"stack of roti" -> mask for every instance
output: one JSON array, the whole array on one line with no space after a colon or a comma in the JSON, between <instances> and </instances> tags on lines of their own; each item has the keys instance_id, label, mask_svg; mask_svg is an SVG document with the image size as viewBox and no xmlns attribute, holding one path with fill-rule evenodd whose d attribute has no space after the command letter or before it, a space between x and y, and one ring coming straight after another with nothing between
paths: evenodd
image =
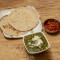
<instances>
[{"instance_id":1,"label":"stack of roti","mask_svg":"<svg viewBox=\"0 0 60 60\"><path fill-rule=\"evenodd\" d=\"M0 27L3 32L8 35L12 36L16 36L23 35L37 26L39 20L39 16L40 17L38 13L34 8L28 7L18 7L20 8L15 8L9 15L5 16L2 18L1 17L0 23Z\"/></svg>"}]
</instances>

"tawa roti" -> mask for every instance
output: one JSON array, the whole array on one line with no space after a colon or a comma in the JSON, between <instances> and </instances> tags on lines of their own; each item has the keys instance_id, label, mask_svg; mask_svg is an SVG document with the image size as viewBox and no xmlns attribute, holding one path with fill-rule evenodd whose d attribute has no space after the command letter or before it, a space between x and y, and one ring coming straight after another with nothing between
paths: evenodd
<instances>
[{"instance_id":1,"label":"tawa roti","mask_svg":"<svg viewBox=\"0 0 60 60\"><path fill-rule=\"evenodd\" d=\"M4 17L0 20L0 27L3 32L8 35L13 36L17 36L22 35L28 32L21 32L15 29L11 26L9 25L7 20L8 20L7 16L6 16Z\"/></svg>"},{"instance_id":2,"label":"tawa roti","mask_svg":"<svg viewBox=\"0 0 60 60\"><path fill-rule=\"evenodd\" d=\"M36 28L36 26L38 23L39 19L39 15L35 9L34 8L26 7L19 7L21 8L16 8L15 11L14 9L8 17L7 15L8 19L8 23L15 29L21 31L27 31L33 29L35 26Z\"/></svg>"}]
</instances>

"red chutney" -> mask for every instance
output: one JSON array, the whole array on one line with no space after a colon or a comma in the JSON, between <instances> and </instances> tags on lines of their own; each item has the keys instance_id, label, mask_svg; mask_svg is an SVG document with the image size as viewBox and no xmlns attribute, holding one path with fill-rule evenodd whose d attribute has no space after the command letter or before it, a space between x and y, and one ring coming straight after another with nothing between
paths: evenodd
<instances>
[{"instance_id":1,"label":"red chutney","mask_svg":"<svg viewBox=\"0 0 60 60\"><path fill-rule=\"evenodd\" d=\"M59 21L58 21L54 19L47 19L49 20L45 21L44 26L47 30L52 31L56 31L60 29L60 25Z\"/></svg>"}]
</instances>

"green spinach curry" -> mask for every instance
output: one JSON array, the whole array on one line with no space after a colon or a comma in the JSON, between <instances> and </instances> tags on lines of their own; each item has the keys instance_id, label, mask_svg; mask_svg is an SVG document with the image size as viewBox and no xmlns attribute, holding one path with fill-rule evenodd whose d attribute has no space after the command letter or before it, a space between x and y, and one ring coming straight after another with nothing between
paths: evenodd
<instances>
[{"instance_id":1,"label":"green spinach curry","mask_svg":"<svg viewBox=\"0 0 60 60\"><path fill-rule=\"evenodd\" d=\"M40 32L38 33L37 33L25 36L24 38L24 42L26 47L29 52L40 52L47 49L49 46L47 41L43 34Z\"/></svg>"}]
</instances>

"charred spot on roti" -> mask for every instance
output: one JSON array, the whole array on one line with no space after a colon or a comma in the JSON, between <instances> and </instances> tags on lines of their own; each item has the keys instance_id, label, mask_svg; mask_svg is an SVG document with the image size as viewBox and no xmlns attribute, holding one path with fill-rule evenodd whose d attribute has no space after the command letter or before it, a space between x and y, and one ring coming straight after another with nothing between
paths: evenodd
<instances>
[{"instance_id":1,"label":"charred spot on roti","mask_svg":"<svg viewBox=\"0 0 60 60\"><path fill-rule=\"evenodd\" d=\"M3 28L6 28L4 25Z\"/></svg>"}]
</instances>

